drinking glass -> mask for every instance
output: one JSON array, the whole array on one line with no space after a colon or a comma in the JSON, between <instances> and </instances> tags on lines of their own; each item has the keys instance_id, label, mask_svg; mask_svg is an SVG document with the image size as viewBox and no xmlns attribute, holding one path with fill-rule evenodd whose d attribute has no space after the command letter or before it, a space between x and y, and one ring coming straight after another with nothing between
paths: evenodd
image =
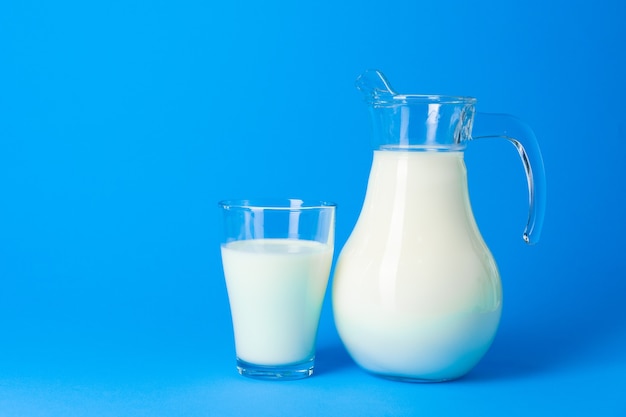
<instances>
[{"instance_id":1,"label":"drinking glass","mask_svg":"<svg viewBox=\"0 0 626 417\"><path fill-rule=\"evenodd\" d=\"M306 201L295 199L279 200L229 200L219 202L223 218L223 238L221 244L222 262L229 300L235 341L237 368L240 374L253 378L286 380L304 378L312 375L315 361L315 344L321 309L329 278L334 248L335 204L321 201Z\"/></svg>"}]
</instances>

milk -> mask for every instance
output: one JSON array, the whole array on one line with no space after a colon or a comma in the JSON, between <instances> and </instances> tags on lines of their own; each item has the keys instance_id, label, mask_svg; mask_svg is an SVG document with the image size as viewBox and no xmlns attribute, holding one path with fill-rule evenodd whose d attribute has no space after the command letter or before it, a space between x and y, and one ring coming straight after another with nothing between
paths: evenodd
<instances>
[{"instance_id":1,"label":"milk","mask_svg":"<svg viewBox=\"0 0 626 417\"><path fill-rule=\"evenodd\" d=\"M232 315L237 356L240 360L259 365L281 365L298 363L313 358L319 317L331 267L333 247L314 241L290 239L254 239L237 241L222 245L222 259Z\"/></svg>"},{"instance_id":2,"label":"milk","mask_svg":"<svg viewBox=\"0 0 626 417\"><path fill-rule=\"evenodd\" d=\"M492 342L500 318L502 297L500 280L496 265L476 226L469 203L465 165L462 152L416 152L375 150L366 196L360 217L338 260L333 281L333 308L338 332L350 354L359 365L372 372L392 377L429 380L444 380L458 378L470 370L482 357Z\"/></svg>"}]
</instances>

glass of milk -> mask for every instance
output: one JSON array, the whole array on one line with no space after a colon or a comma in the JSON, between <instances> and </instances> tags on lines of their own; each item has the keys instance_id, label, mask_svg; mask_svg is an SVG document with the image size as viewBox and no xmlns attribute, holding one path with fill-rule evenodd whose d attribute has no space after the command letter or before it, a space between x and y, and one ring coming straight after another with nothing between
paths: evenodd
<instances>
[{"instance_id":1,"label":"glass of milk","mask_svg":"<svg viewBox=\"0 0 626 417\"><path fill-rule=\"evenodd\" d=\"M223 217L223 238L221 244L222 260L233 324L238 371L242 375L255 378L288 380L308 377L313 373L315 357L315 344L320 314L330 272L334 247L335 203L286 199L282 200L227 200L219 203Z\"/></svg>"}]
</instances>

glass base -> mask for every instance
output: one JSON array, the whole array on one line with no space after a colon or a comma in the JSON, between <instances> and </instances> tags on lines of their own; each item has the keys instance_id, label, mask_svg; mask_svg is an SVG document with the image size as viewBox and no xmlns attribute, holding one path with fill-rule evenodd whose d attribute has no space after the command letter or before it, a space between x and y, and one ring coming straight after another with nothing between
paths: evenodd
<instances>
[{"instance_id":1,"label":"glass base","mask_svg":"<svg viewBox=\"0 0 626 417\"><path fill-rule=\"evenodd\" d=\"M306 378L312 375L313 373L315 359L314 357L310 359L296 364L280 365L258 365L247 362L237 358L237 368L239 373L244 376L256 379L271 380L294 380Z\"/></svg>"}]
</instances>

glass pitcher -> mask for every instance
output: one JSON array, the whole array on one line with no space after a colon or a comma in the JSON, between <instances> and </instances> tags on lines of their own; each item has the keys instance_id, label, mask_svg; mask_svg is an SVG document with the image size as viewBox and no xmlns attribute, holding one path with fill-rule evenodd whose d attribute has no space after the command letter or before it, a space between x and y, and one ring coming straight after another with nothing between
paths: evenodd
<instances>
[{"instance_id":1,"label":"glass pitcher","mask_svg":"<svg viewBox=\"0 0 626 417\"><path fill-rule=\"evenodd\" d=\"M470 205L463 151L470 140L485 137L500 137L510 140L519 152L527 175L529 194L529 215L523 238L529 245L537 241L541 231L545 200L545 186L543 160L533 132L518 119L505 115L475 113L475 99L468 97L396 94L380 71L369 70L357 78L357 87L366 95L374 127L374 154L365 198L359 218L337 261L332 288L332 300L335 322L340 337L349 353L359 366L374 374L394 379L414 381L444 381L459 378L471 370L485 354L492 342L499 323L502 305L502 290L497 266L478 229Z\"/></svg>"}]
</instances>

